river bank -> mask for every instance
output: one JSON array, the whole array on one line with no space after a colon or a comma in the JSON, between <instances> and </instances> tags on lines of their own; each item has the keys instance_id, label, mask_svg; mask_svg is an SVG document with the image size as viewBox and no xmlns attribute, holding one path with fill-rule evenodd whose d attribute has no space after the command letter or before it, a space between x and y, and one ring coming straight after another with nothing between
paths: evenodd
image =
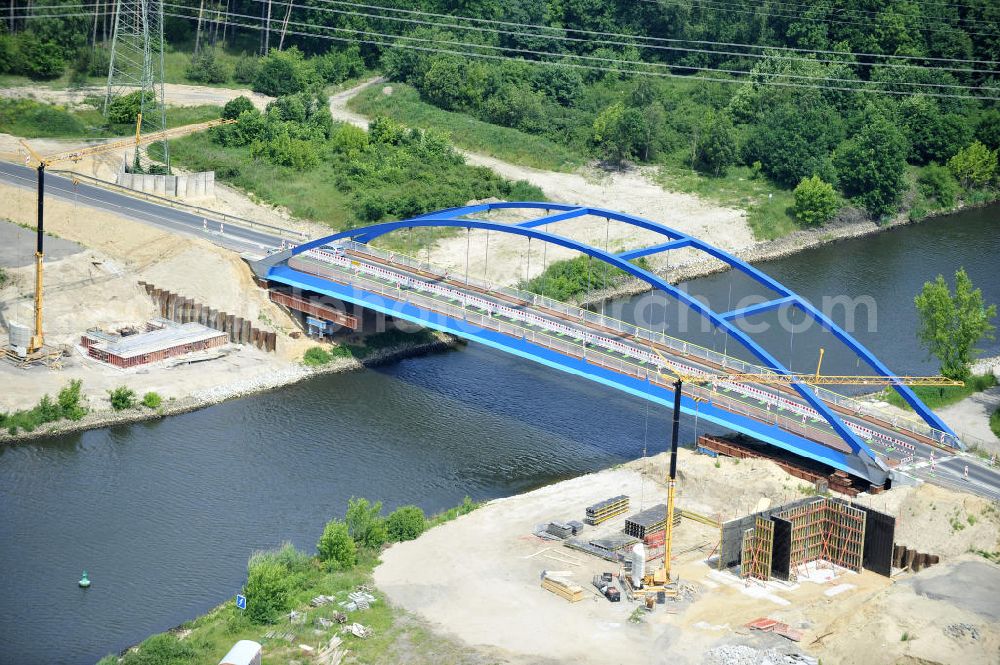
<instances>
[{"instance_id":1,"label":"river bank","mask_svg":"<svg viewBox=\"0 0 1000 665\"><path fill-rule=\"evenodd\" d=\"M914 220L904 211L882 224L870 219L861 211L853 208L846 208L832 221L816 229L800 229L780 238L758 243L749 248L732 252L738 258L750 264L777 260L811 249L847 240L861 238L889 232L913 225L928 223L936 219L962 212L985 208L996 205L997 199L975 204L961 204L952 210L934 212ZM728 265L715 259L711 258L686 262L663 268L658 268L653 271L673 285L687 281L724 272L730 269ZM610 300L634 296L651 290L649 284L634 278L628 278L607 289L594 290L588 295L579 299L578 304L585 307L599 305Z\"/></svg>"},{"instance_id":2,"label":"river bank","mask_svg":"<svg viewBox=\"0 0 1000 665\"><path fill-rule=\"evenodd\" d=\"M6 430L0 430L0 444L15 444L58 435L94 429L149 421L190 412L224 402L289 386L308 379L324 375L358 371L413 357L448 351L461 345L463 340L444 333L435 333L435 341L400 344L389 348L375 350L364 358L338 357L323 365L311 367L300 364L290 364L284 369L271 370L264 375L241 379L193 392L186 396L168 399L155 409L148 408L140 404L133 408L116 411L108 405L104 408L91 408L79 421L61 420L28 432L23 430L13 434ZM151 367L154 372L159 368Z\"/></svg>"},{"instance_id":3,"label":"river bank","mask_svg":"<svg viewBox=\"0 0 1000 665\"><path fill-rule=\"evenodd\" d=\"M611 603L586 590L582 602L568 603L538 586L540 572L559 567L575 583L588 589L592 575L618 567L531 534L538 523L579 518L585 506L612 495L627 493L635 511L664 501L667 456L662 453L491 501L453 519L443 519L418 537L363 556L354 570L306 574L307 585L295 592L297 621L252 626L228 601L125 652L102 660L100 665L128 665L167 642L190 654L189 663L212 665L237 638L262 642L266 662L305 662L332 643L356 663L430 665L445 661L476 665L497 662L518 665L613 662L627 651L633 660L655 662L667 652L677 663L730 663L723 655L735 649L746 663L774 662L774 654L805 654L829 663L892 663L904 659L987 664L1000 641L992 590L1000 586L1000 566L968 551L1000 547L1000 515L982 498L929 485L896 488L876 496L859 495L856 502L899 517L895 538L909 547L939 555L942 563L916 574L905 572L891 579L869 572L828 571L787 584L747 585L732 571L716 570L712 557L719 530L695 520L683 520L675 532L674 574L682 578L687 597L635 618L636 603ZM803 497L810 489L768 460L714 459L682 449L679 455L679 508L725 520ZM360 640L331 621L340 605L315 605L307 601L321 593L345 600L360 584L377 599L369 609L346 610L347 626L358 622L375 634ZM797 644L742 627L762 615L794 625L805 634ZM588 534L620 528L621 516L601 527L583 527ZM975 639L949 628L958 623L975 628Z\"/></svg>"}]
</instances>

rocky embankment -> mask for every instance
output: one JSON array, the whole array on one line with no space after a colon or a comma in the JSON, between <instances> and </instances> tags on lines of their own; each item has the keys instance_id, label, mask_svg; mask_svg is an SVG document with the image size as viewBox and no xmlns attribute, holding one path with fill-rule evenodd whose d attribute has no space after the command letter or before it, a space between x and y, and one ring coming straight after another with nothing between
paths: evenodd
<instances>
[{"instance_id":1,"label":"rocky embankment","mask_svg":"<svg viewBox=\"0 0 1000 665\"><path fill-rule=\"evenodd\" d=\"M264 377L256 377L234 381L194 392L190 396L165 401L160 408L150 409L140 405L131 409L116 411L109 408L92 410L78 421L64 420L47 424L31 432L21 431L13 435L5 430L0 432L0 444L9 444L56 435L156 419L171 415L181 414L210 406L227 400L245 397L289 385L320 375L355 371L396 361L405 358L445 351L455 348L462 343L458 338L443 334L436 341L418 344L404 344L378 350L361 360L352 358L336 358L327 364L315 368L290 363L286 369L270 372Z\"/></svg>"}]
</instances>

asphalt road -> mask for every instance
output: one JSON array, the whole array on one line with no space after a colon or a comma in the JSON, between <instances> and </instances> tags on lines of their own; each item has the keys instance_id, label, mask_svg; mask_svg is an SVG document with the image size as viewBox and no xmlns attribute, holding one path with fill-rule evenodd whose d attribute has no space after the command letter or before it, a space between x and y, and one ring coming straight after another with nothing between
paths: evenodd
<instances>
[{"instance_id":1,"label":"asphalt road","mask_svg":"<svg viewBox=\"0 0 1000 665\"><path fill-rule=\"evenodd\" d=\"M242 226L209 216L196 215L191 213L81 182L75 186L69 178L46 172L45 181L45 194L47 199L51 197L105 210L173 232L206 239L220 246L240 252L265 253L268 249L279 247L282 240L278 235ZM37 184L37 173L35 169L0 161L0 180L21 187L35 191Z\"/></svg>"},{"instance_id":2,"label":"asphalt road","mask_svg":"<svg viewBox=\"0 0 1000 665\"><path fill-rule=\"evenodd\" d=\"M977 459L967 455L961 456L947 457L936 461L933 468L928 464L910 471L911 474L926 481L952 489L970 492L1000 502L1000 470L989 466ZM967 467L968 477L964 474Z\"/></svg>"}]
</instances>

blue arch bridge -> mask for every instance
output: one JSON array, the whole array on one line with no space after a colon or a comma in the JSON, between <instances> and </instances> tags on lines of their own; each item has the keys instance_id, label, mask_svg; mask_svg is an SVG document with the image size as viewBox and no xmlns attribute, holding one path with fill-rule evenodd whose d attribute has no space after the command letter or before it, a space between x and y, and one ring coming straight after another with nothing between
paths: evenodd
<instances>
[{"instance_id":1,"label":"blue arch bridge","mask_svg":"<svg viewBox=\"0 0 1000 665\"><path fill-rule=\"evenodd\" d=\"M357 318L319 303L328 298L440 330L672 407L674 375L688 376L681 400L682 411L877 485L883 485L895 469L934 449L961 450L959 438L905 385L873 354L808 301L753 266L716 247L659 223L614 211L552 203L498 202L443 210L410 219L356 228L324 237L271 256L256 268L271 290L271 299L320 319L356 328ZM470 279L467 264L464 274L455 274L416 259L375 248L369 243L383 235L401 230L435 227L486 230L487 246L490 234L511 234L576 251L625 272L686 307L740 345L755 362L750 362L535 294ZM888 417L860 401L800 381L751 334L735 324L741 319L781 308L799 309L843 343L876 376L883 377L914 410L914 418ZM761 303L729 311L717 311L633 261L646 256L687 248L719 260L752 280L770 295ZM660 239L651 245L627 251L610 252L548 230L553 224L563 229L589 217L631 225ZM525 221L495 222L496 212ZM775 374L787 377L775 383Z\"/></svg>"}]
</instances>

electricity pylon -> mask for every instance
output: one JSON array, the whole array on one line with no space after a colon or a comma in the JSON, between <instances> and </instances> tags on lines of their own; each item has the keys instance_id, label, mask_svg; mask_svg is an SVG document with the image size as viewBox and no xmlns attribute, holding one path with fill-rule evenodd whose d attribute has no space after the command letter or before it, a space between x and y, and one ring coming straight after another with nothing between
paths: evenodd
<instances>
[{"instance_id":1,"label":"electricity pylon","mask_svg":"<svg viewBox=\"0 0 1000 665\"><path fill-rule=\"evenodd\" d=\"M166 130L164 79L164 62L163 11L162 0L115 0L115 18L104 111L106 117L110 105L116 97L140 91L141 134L146 134ZM161 141L163 160L169 173L169 156L167 142ZM139 156L137 147L134 162L138 164Z\"/></svg>"}]
</instances>

